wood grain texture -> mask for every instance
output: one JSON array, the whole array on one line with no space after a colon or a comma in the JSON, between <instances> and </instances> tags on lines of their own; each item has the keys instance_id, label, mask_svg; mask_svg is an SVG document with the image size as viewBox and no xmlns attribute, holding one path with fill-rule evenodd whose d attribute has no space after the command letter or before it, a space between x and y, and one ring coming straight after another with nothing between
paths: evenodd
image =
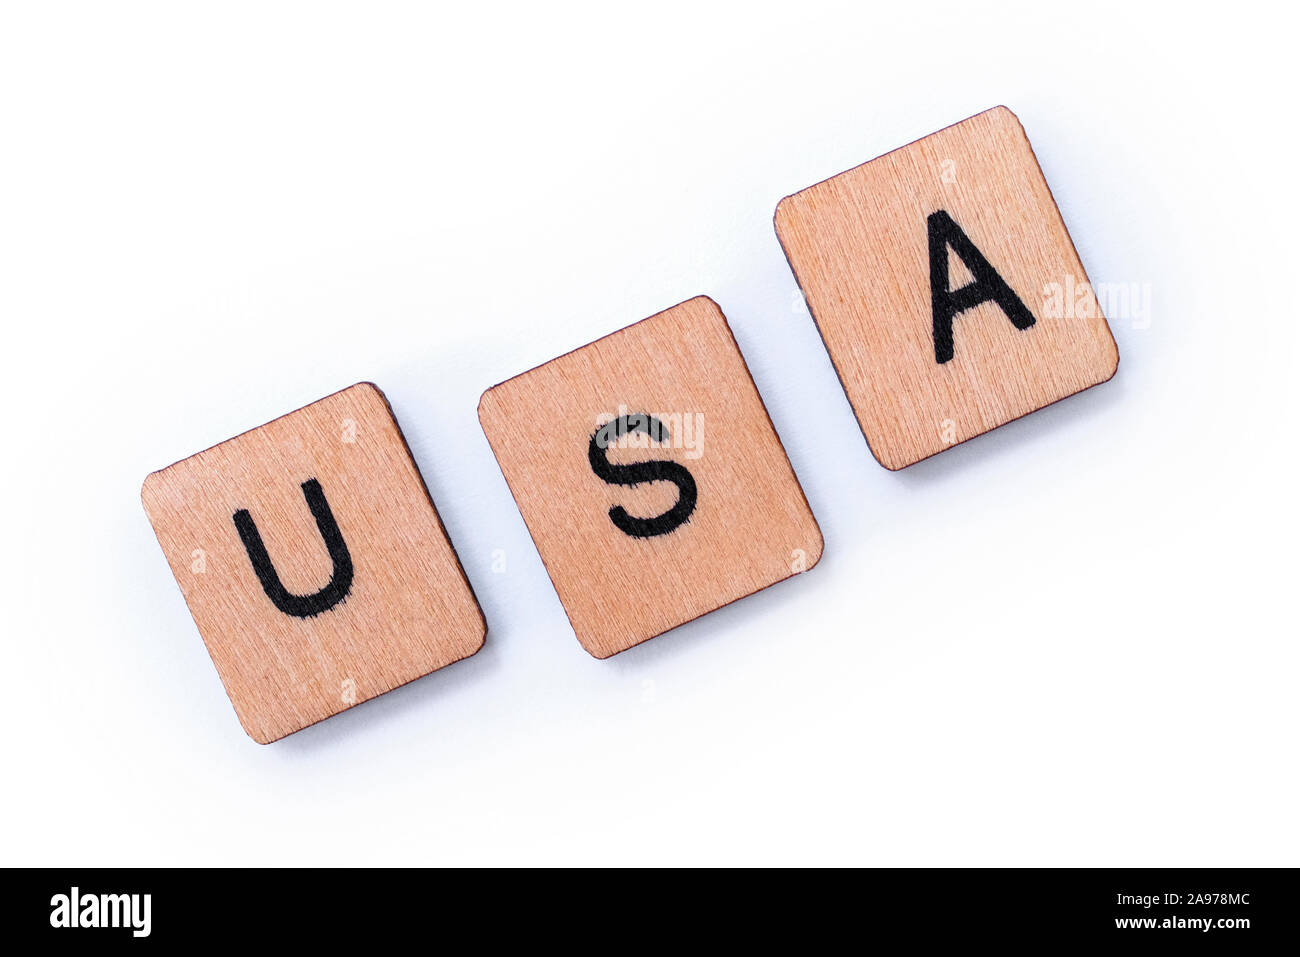
<instances>
[{"instance_id":1,"label":"wood grain texture","mask_svg":"<svg viewBox=\"0 0 1300 957\"><path fill-rule=\"evenodd\" d=\"M1112 377L1119 361L1115 342L1020 123L1010 110L998 106L781 200L775 213L775 229L873 454L887 469L901 468ZM996 303L987 301L958 315L953 322L955 353L951 361L937 363L933 335L927 216L945 209L1038 320L1027 329L1016 329ZM1077 299L1057 316L1051 305L1051 285L1071 290ZM960 258L949 254L950 282L955 289L971 279Z\"/></svg>"},{"instance_id":2,"label":"wood grain texture","mask_svg":"<svg viewBox=\"0 0 1300 957\"><path fill-rule=\"evenodd\" d=\"M581 645L602 659L811 567L821 558L822 535L723 315L713 300L700 296L630 326L485 391L478 408L481 423ZM609 510L620 505L632 516L650 518L671 510L680 498L680 488L665 480L631 486L611 484L598 477L589 461L589 444L601 424L625 414L652 414L667 425L666 442L639 436L607 451L612 464L667 460L684 465L696 481L697 503L687 522L662 535L634 538L614 525Z\"/></svg>"},{"instance_id":3,"label":"wood grain texture","mask_svg":"<svg viewBox=\"0 0 1300 957\"><path fill-rule=\"evenodd\" d=\"M148 476L141 499L243 728L259 743L268 743L476 652L484 644L485 620L384 396L376 386L362 382ZM301 485L312 478L319 482L355 569L347 596L339 603L309 618L280 612L261 583L232 516L243 509L252 517L285 590L309 596L330 582L334 565Z\"/></svg>"}]
</instances>

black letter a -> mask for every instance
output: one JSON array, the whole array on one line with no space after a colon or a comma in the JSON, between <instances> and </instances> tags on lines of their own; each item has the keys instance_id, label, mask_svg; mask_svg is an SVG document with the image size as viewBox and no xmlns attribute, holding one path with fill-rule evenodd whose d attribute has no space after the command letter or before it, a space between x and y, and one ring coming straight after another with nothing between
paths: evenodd
<instances>
[{"instance_id":1,"label":"black letter a","mask_svg":"<svg viewBox=\"0 0 1300 957\"><path fill-rule=\"evenodd\" d=\"M314 518L333 564L331 581L318 592L308 595L293 595L283 586L268 554L256 525L248 510L240 509L234 513L233 520L262 587L277 609L288 615L304 618L312 617L328 610L346 598L352 585L354 570L349 551L318 481L312 478L301 485L308 507Z\"/></svg>"},{"instance_id":2,"label":"black letter a","mask_svg":"<svg viewBox=\"0 0 1300 957\"><path fill-rule=\"evenodd\" d=\"M938 210L928 217L928 230L933 331L936 363L942 364L954 358L953 320L956 315L986 301L995 301L1017 329L1026 330L1035 324L1034 316L945 210ZM950 245L970 271L975 280L957 290L950 290L948 283L948 249Z\"/></svg>"}]
</instances>

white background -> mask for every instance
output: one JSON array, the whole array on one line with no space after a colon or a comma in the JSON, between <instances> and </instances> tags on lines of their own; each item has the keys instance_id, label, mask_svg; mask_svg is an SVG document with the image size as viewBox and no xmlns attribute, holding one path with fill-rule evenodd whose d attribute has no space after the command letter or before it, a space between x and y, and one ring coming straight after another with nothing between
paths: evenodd
<instances>
[{"instance_id":1,"label":"white background","mask_svg":"<svg viewBox=\"0 0 1300 957\"><path fill-rule=\"evenodd\" d=\"M1163 6L925 4L795 3L534 9L457 4L6 4L0 17L0 283L4 368L1 862L6 864L733 863L1244 865L1298 864L1295 393L1296 154L1290 34L1244 3L1197 16ZM1115 380L898 474L878 467L865 445L771 229L780 197L999 102L1020 115L1093 281L1150 283L1151 322L1112 321L1122 360ZM363 378L385 388L483 606L490 634L479 655L266 748L243 735L140 506L146 473ZM826 537L826 557L815 570L602 663L578 646L475 417L486 386L701 292L724 307Z\"/></svg>"}]
</instances>

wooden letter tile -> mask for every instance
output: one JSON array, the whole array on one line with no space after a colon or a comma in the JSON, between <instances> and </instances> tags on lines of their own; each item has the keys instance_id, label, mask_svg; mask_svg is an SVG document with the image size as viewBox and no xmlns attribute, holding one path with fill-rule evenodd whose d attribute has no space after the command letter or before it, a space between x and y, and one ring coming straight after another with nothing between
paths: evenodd
<instances>
[{"instance_id":1,"label":"wooden letter tile","mask_svg":"<svg viewBox=\"0 0 1300 957\"><path fill-rule=\"evenodd\" d=\"M998 106L781 200L775 215L776 231L874 456L888 469L901 468L1112 377L1118 364L1117 347L1021 125L1008 108Z\"/></svg>"},{"instance_id":2,"label":"wooden letter tile","mask_svg":"<svg viewBox=\"0 0 1300 957\"><path fill-rule=\"evenodd\" d=\"M479 405L480 421L581 645L595 657L605 658L815 565L822 553L822 536L723 315L713 300L700 296L623 329L487 390Z\"/></svg>"},{"instance_id":3,"label":"wooden letter tile","mask_svg":"<svg viewBox=\"0 0 1300 957\"><path fill-rule=\"evenodd\" d=\"M485 640L484 618L386 400L376 386L362 382L148 476L141 497L161 545L243 727L259 744L270 742L476 652Z\"/></svg>"}]
</instances>

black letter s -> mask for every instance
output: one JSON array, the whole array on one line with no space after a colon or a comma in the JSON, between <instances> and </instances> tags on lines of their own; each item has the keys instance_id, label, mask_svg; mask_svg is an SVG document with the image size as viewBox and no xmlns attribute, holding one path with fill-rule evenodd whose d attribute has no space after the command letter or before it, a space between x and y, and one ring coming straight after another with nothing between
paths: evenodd
<instances>
[{"instance_id":1,"label":"black letter s","mask_svg":"<svg viewBox=\"0 0 1300 957\"><path fill-rule=\"evenodd\" d=\"M621 505L610 508L609 516L614 525L629 536L643 538L667 534L687 521L696 506L697 490L693 476L684 466L671 461L655 460L625 465L613 465L607 459L606 448L630 432L645 432L653 441L662 442L669 438L667 429L658 419L646 414L636 414L621 417L603 426L592 436L588 451L589 463L594 473L605 482L616 485L632 486L647 482L666 481L674 483L679 491L678 502L667 512L649 519L630 516Z\"/></svg>"}]
</instances>

